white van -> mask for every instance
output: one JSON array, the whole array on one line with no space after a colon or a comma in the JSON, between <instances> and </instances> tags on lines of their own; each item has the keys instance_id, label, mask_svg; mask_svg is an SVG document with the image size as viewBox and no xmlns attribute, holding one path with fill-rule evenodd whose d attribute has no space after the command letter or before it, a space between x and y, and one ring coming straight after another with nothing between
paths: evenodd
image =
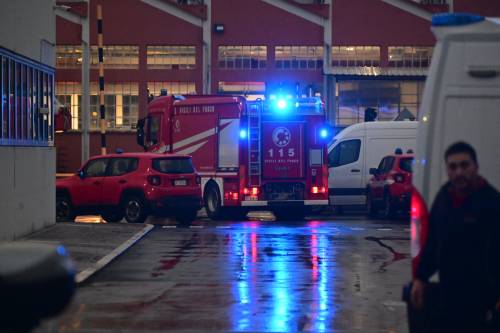
<instances>
[{"instance_id":1,"label":"white van","mask_svg":"<svg viewBox=\"0 0 500 333\"><path fill-rule=\"evenodd\" d=\"M426 230L427 220L427 212L440 188L447 180L443 154L449 145L457 141L464 141L472 145L476 150L481 174L496 188L500 190L500 18L488 18L472 15L448 14L433 18L433 31L436 36L437 41L423 94L414 167L413 182L416 192L412 197L412 255L416 258L421 246L421 230Z\"/></svg>"},{"instance_id":2,"label":"white van","mask_svg":"<svg viewBox=\"0 0 500 333\"><path fill-rule=\"evenodd\" d=\"M353 205L366 205L366 189L371 176L369 172L370 168L376 168L384 156L395 153L396 148L401 148L405 153L409 150L415 150L416 141L417 121L382 121L380 122L368 122L352 125L341 131L333 140L328 150L329 164L329 177L328 181L330 198L330 204L334 206Z\"/></svg>"}]
</instances>

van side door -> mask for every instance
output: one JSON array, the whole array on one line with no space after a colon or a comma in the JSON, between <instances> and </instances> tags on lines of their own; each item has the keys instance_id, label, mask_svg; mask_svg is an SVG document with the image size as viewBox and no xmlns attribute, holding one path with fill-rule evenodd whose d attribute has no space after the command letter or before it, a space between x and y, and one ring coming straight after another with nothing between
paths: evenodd
<instances>
[{"instance_id":1,"label":"van side door","mask_svg":"<svg viewBox=\"0 0 500 333\"><path fill-rule=\"evenodd\" d=\"M341 141L330 151L329 156L329 187L330 200L332 204L351 204L355 205L360 204L364 204L365 192L365 188L362 182L363 158L362 149L364 139L360 137Z\"/></svg>"}]
</instances>

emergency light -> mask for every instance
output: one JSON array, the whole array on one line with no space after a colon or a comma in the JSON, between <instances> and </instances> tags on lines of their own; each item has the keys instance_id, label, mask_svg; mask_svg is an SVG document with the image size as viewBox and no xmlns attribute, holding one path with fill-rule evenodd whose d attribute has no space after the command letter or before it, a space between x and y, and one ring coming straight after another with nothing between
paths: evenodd
<instances>
[{"instance_id":1,"label":"emergency light","mask_svg":"<svg viewBox=\"0 0 500 333\"><path fill-rule=\"evenodd\" d=\"M241 129L240 132L240 139L244 139L247 138L247 131L245 129Z\"/></svg>"}]
</instances>

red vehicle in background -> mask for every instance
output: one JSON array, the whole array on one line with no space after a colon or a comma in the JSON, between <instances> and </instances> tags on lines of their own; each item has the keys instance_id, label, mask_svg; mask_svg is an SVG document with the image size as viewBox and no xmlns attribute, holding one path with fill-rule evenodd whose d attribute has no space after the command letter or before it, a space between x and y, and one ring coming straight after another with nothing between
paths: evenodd
<instances>
[{"instance_id":1,"label":"red vehicle in background","mask_svg":"<svg viewBox=\"0 0 500 333\"><path fill-rule=\"evenodd\" d=\"M410 206L412 187L412 165L414 156L411 150L405 155L401 149L396 149L395 154L386 156L381 161L378 168L371 168L369 172L373 176L368 185L367 192L367 209L369 217L375 217L380 210L387 219L393 218L398 211L409 212Z\"/></svg>"},{"instance_id":2,"label":"red vehicle in background","mask_svg":"<svg viewBox=\"0 0 500 333\"><path fill-rule=\"evenodd\" d=\"M143 223L149 214L164 216L172 216L182 223L190 222L196 218L197 211L201 208L201 202L200 180L192 164L191 157L186 155L181 155L142 153L125 153L95 156L89 159L74 176L56 180L56 215L57 221L72 221L77 215L90 214L100 214L108 222L117 222L124 218L130 223Z\"/></svg>"},{"instance_id":3,"label":"red vehicle in background","mask_svg":"<svg viewBox=\"0 0 500 333\"><path fill-rule=\"evenodd\" d=\"M328 205L327 142L331 139L332 131L326 122L324 105L320 98L293 98L289 96L271 96L267 102L261 100L250 102L242 97L218 96L159 96L148 105L148 116L138 122L138 142L145 150L160 153L192 154L194 164L200 174L203 197L208 216L213 219L228 217L234 213L245 213L251 209L273 210L279 217L302 218L310 207Z\"/></svg>"}]
</instances>

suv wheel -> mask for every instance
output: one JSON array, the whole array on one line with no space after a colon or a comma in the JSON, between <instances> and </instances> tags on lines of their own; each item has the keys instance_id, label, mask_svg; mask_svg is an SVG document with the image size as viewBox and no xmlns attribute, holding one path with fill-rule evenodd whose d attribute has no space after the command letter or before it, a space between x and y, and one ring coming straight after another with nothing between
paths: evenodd
<instances>
[{"instance_id":1,"label":"suv wheel","mask_svg":"<svg viewBox=\"0 0 500 333\"><path fill-rule=\"evenodd\" d=\"M103 211L101 215L104 220L109 223L114 223L118 222L123 219L124 216L123 213L116 209L111 209L109 210L104 212Z\"/></svg>"},{"instance_id":2,"label":"suv wheel","mask_svg":"<svg viewBox=\"0 0 500 333\"><path fill-rule=\"evenodd\" d=\"M146 208L144 200L139 196L134 195L126 197L123 201L122 206L123 215L128 223L142 223L146 220L147 216Z\"/></svg>"},{"instance_id":3,"label":"suv wheel","mask_svg":"<svg viewBox=\"0 0 500 333\"><path fill-rule=\"evenodd\" d=\"M57 196L56 199L56 221L59 222L73 222L76 216L74 212L74 209L72 204L71 201L68 196Z\"/></svg>"},{"instance_id":4,"label":"suv wheel","mask_svg":"<svg viewBox=\"0 0 500 333\"><path fill-rule=\"evenodd\" d=\"M221 197L218 189L216 185L210 184L205 191L204 199L205 203L206 212L208 217L214 220L220 218L221 208Z\"/></svg>"}]
</instances>

